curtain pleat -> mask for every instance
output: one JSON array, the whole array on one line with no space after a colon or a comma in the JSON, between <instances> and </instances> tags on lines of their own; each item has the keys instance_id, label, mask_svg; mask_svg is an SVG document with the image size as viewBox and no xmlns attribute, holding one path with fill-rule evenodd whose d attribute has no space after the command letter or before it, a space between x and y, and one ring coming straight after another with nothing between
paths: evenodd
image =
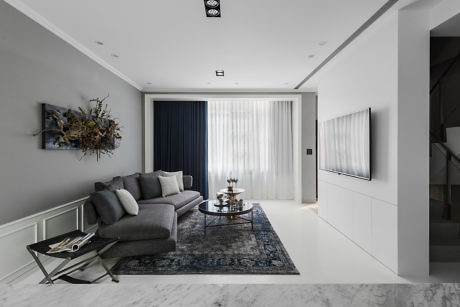
<instances>
[{"instance_id":1,"label":"curtain pleat","mask_svg":"<svg viewBox=\"0 0 460 307\"><path fill-rule=\"evenodd\" d=\"M193 184L192 189L200 192L203 197L208 198L208 149L207 120L207 101L154 101L154 166L156 170L173 171L183 170L184 175L193 175Z\"/></svg>"}]
</instances>

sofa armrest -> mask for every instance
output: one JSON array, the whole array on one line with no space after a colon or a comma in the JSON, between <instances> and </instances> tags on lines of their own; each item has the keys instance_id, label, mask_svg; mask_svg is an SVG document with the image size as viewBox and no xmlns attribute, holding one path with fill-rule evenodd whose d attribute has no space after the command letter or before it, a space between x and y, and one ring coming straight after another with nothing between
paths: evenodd
<instances>
[{"instance_id":1,"label":"sofa armrest","mask_svg":"<svg viewBox=\"0 0 460 307\"><path fill-rule=\"evenodd\" d=\"M88 225L92 225L98 223L98 215L91 201L91 198L88 198L85 202L83 206L84 215L87 223Z\"/></svg>"},{"instance_id":2,"label":"sofa armrest","mask_svg":"<svg viewBox=\"0 0 460 307\"><path fill-rule=\"evenodd\" d=\"M193 177L190 175L183 175L184 190L185 189L190 189L192 187L193 183Z\"/></svg>"}]
</instances>

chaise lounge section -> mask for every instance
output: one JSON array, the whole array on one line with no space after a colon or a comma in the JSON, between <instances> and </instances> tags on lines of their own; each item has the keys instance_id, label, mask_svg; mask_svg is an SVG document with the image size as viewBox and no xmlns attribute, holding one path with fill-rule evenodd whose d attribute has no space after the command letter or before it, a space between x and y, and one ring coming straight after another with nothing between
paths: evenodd
<instances>
[{"instance_id":1,"label":"chaise lounge section","mask_svg":"<svg viewBox=\"0 0 460 307\"><path fill-rule=\"evenodd\" d=\"M90 196L85 205L85 214L90 224L98 223L99 227L97 233L99 236L107 238L118 238L120 241L109 250L103 254L103 258L111 258L144 255L149 255L171 251L175 250L177 238L177 218L203 201L203 198L199 192L189 190L192 186L192 176L183 176L183 182L185 190L177 194L164 197L156 197L147 199L143 199L142 189L139 180L141 174L137 173L128 176L114 177L111 181L105 182L99 182L95 183L95 191L125 189L132 195L139 205L139 210L138 215L130 215L126 214L113 224L104 224L101 220Z\"/></svg>"}]
</instances>

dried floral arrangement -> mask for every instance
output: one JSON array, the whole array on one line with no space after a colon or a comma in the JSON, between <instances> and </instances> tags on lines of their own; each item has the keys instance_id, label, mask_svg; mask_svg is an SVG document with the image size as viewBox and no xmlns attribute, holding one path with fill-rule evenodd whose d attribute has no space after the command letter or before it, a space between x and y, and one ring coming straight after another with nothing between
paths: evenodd
<instances>
[{"instance_id":1,"label":"dried floral arrangement","mask_svg":"<svg viewBox=\"0 0 460 307\"><path fill-rule=\"evenodd\" d=\"M107 104L103 102L109 97L99 98L91 99L89 103L96 102L95 107L90 107L86 110L80 107L79 112L75 112L69 109L65 113L58 110L47 110L47 117L54 120L57 128L44 128L33 135L35 136L51 132L56 135L54 143L61 147L65 145L75 144L83 152L83 156L95 154L98 160L104 155L112 155L114 149L118 146L119 142L122 138L120 134L120 125L111 115L107 108Z\"/></svg>"}]
</instances>

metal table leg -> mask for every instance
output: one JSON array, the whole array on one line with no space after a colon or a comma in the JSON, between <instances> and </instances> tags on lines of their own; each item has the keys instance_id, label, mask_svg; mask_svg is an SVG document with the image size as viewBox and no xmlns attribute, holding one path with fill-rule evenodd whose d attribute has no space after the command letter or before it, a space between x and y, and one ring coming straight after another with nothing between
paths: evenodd
<instances>
[{"instance_id":1,"label":"metal table leg","mask_svg":"<svg viewBox=\"0 0 460 307\"><path fill-rule=\"evenodd\" d=\"M206 236L206 229L207 225L206 216L208 215L204 214L204 233Z\"/></svg>"}]
</instances>

